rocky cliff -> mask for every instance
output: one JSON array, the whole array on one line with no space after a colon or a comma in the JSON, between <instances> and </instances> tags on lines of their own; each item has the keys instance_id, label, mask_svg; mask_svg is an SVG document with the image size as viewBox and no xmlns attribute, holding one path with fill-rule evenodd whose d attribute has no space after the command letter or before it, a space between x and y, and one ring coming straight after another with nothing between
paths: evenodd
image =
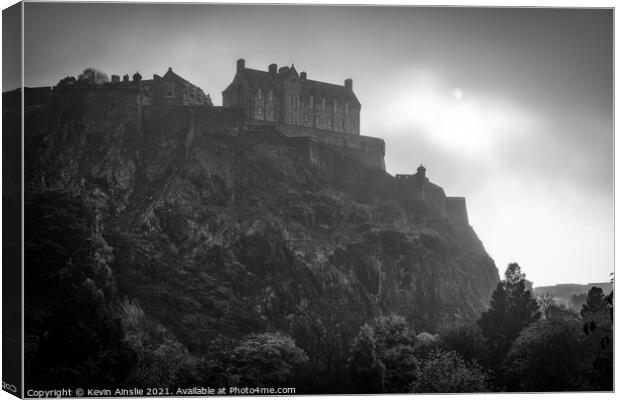
<instances>
[{"instance_id":1,"label":"rocky cliff","mask_svg":"<svg viewBox=\"0 0 620 400\"><path fill-rule=\"evenodd\" d=\"M84 202L92 213L92 233L103 250L98 253L126 313L135 312L158 326L192 354L201 354L217 336L236 336L273 329L288 332L303 346L303 329L299 329L299 320L329 320L354 335L362 322L380 314L402 314L416 331L434 331L444 322L476 319L486 306L499 278L494 263L470 226L454 226L422 203L405 203L347 190L286 144L261 139L260 134L247 135L227 125L199 124L191 128L187 111L161 111L148 117L130 118L121 112L61 111L42 106L28 108L25 118L25 168L26 196L60 191ZM5 118L18 118L18 114L5 111Z\"/></svg>"}]
</instances>

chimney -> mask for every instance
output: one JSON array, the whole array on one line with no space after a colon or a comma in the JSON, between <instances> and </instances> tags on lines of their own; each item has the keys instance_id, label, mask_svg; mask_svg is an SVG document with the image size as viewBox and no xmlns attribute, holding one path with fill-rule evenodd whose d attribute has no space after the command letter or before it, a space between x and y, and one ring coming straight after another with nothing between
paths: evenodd
<instances>
[{"instance_id":1,"label":"chimney","mask_svg":"<svg viewBox=\"0 0 620 400\"><path fill-rule=\"evenodd\" d=\"M241 58L237 60L237 72L240 72L245 69L245 60Z\"/></svg>"},{"instance_id":2,"label":"chimney","mask_svg":"<svg viewBox=\"0 0 620 400\"><path fill-rule=\"evenodd\" d=\"M273 63L269 65L268 69L269 73L275 75L277 72L277 64Z\"/></svg>"},{"instance_id":3,"label":"chimney","mask_svg":"<svg viewBox=\"0 0 620 400\"><path fill-rule=\"evenodd\" d=\"M307 79L307 75L305 71L300 73L300 77L302 80L306 80Z\"/></svg>"},{"instance_id":4,"label":"chimney","mask_svg":"<svg viewBox=\"0 0 620 400\"><path fill-rule=\"evenodd\" d=\"M124 83L128 83L129 81L129 75L127 74L126 73L123 77L123 81Z\"/></svg>"},{"instance_id":5,"label":"chimney","mask_svg":"<svg viewBox=\"0 0 620 400\"><path fill-rule=\"evenodd\" d=\"M344 82L344 84L345 88L351 91L352 91L352 79L346 79Z\"/></svg>"},{"instance_id":6,"label":"chimney","mask_svg":"<svg viewBox=\"0 0 620 400\"><path fill-rule=\"evenodd\" d=\"M120 76L118 75L111 75L111 82L114 83L119 83L120 81Z\"/></svg>"}]
</instances>

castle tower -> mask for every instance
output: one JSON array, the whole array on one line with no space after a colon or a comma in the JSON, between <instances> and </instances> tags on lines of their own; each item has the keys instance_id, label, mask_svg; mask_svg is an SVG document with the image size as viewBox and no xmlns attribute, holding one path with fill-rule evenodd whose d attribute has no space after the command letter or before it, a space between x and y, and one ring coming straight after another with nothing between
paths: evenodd
<instances>
[{"instance_id":1,"label":"castle tower","mask_svg":"<svg viewBox=\"0 0 620 400\"><path fill-rule=\"evenodd\" d=\"M426 175L425 177L426 168L421 164L417 169L416 179L417 189L418 192L421 200L425 200L425 192L424 188L426 181Z\"/></svg>"}]
</instances>

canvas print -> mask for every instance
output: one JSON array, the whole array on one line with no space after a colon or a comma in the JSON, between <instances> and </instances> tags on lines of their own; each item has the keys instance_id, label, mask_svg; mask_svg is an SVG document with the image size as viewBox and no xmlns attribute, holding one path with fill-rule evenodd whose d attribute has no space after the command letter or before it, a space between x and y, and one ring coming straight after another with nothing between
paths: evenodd
<instances>
[{"instance_id":1,"label":"canvas print","mask_svg":"<svg viewBox=\"0 0 620 400\"><path fill-rule=\"evenodd\" d=\"M3 11L3 279L3 389L24 397L81 397L340 394L613 391L613 8L512 8L258 4L25 2Z\"/></svg>"}]
</instances>

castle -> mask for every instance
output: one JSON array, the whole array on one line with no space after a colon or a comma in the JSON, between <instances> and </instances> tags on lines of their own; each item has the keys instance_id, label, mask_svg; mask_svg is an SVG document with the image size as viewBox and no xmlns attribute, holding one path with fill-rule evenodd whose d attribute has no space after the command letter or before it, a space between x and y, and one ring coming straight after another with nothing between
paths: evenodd
<instances>
[{"instance_id":1,"label":"castle","mask_svg":"<svg viewBox=\"0 0 620 400\"><path fill-rule=\"evenodd\" d=\"M306 71L298 74L294 66L285 66L278 69L276 63L268 65L268 72L246 68L244 59L238 59L236 73L232 82L222 93L223 107L241 107L246 118L258 121L265 121L295 126L300 126L338 132L359 134L360 104L352 89L352 79L346 79L343 86L308 79Z\"/></svg>"},{"instance_id":2,"label":"castle","mask_svg":"<svg viewBox=\"0 0 620 400\"><path fill-rule=\"evenodd\" d=\"M360 135L360 113L361 105L353 91L351 79L346 79L342 86L307 79L306 72L298 74L294 66L278 68L276 64L270 64L267 72L246 68L244 59L238 59L234 79L222 93L223 107L213 106L210 96L196 86L169 69L163 76L153 75L153 79L143 80L138 72L133 77L112 75L110 82L96 82L92 79L64 78L56 87L24 88L24 106L47 104L58 111L78 113L87 118L121 118L133 124L139 133L142 129L142 121L169 118L174 121L189 120L186 142L189 147L196 132L200 131L212 134L231 134L251 136L260 140L274 140L290 147L341 185L390 199L398 199L404 202L421 202L434 209L442 216L451 220L455 226L469 226L465 198L445 196L444 190L426 177L426 170L421 164L414 175L398 174L393 177L385 171L385 143L381 138ZM4 93L4 103L19 103L10 96L19 97L19 91Z\"/></svg>"}]
</instances>

